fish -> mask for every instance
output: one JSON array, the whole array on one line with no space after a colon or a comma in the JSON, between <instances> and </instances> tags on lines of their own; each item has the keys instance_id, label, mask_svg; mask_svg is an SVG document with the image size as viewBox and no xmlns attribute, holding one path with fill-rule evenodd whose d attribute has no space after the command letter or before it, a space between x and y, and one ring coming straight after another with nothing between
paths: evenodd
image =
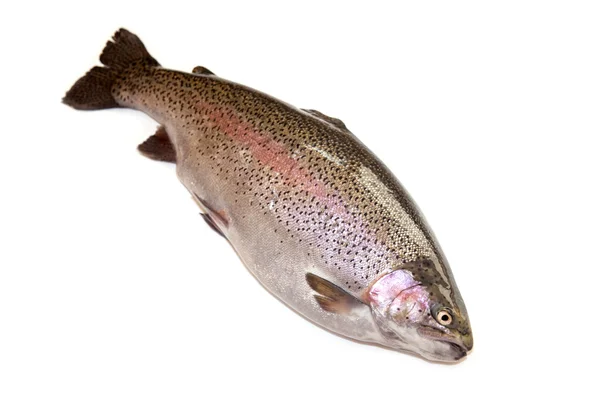
<instances>
[{"instance_id":1,"label":"fish","mask_svg":"<svg viewBox=\"0 0 600 400\"><path fill-rule=\"evenodd\" d=\"M95 66L71 86L62 102L78 110L129 108L143 112L159 124L158 130L138 147L139 152L150 159L176 164L176 175L199 207L207 224L229 242L247 268L268 291L298 313L319 326L344 337L419 356L430 361L452 363L464 359L473 348L473 336L467 310L442 249L417 205L391 171L338 119L312 109L301 109L261 92L218 76L205 67L197 66L189 73L164 68L150 54L138 36L122 28L107 43L100 56L101 66Z\"/></svg>"}]
</instances>

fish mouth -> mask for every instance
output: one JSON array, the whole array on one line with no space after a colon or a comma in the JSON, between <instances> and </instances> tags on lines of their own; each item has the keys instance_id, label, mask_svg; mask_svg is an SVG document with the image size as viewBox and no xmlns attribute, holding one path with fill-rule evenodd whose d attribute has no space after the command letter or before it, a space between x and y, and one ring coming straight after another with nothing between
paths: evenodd
<instances>
[{"instance_id":1,"label":"fish mouth","mask_svg":"<svg viewBox=\"0 0 600 400\"><path fill-rule=\"evenodd\" d=\"M439 343L443 343L448 345L449 352L434 352L435 357L443 357L445 361L458 361L466 357L472 348L472 339L470 334L458 336L451 335L430 327L420 327L417 331L421 336Z\"/></svg>"},{"instance_id":2,"label":"fish mouth","mask_svg":"<svg viewBox=\"0 0 600 400\"><path fill-rule=\"evenodd\" d=\"M458 344L451 342L448 341L449 346L451 347L452 351L455 355L454 361L458 361L462 359L467 356L468 352L468 350L464 347Z\"/></svg>"}]
</instances>

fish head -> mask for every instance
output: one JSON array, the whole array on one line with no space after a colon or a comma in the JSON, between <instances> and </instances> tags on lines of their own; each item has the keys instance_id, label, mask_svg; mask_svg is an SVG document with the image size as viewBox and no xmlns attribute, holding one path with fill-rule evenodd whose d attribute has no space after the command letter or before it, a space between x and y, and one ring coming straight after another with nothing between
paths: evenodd
<instances>
[{"instance_id":1,"label":"fish head","mask_svg":"<svg viewBox=\"0 0 600 400\"><path fill-rule=\"evenodd\" d=\"M418 268L413 265L405 265L382 276L370 286L367 296L367 301L371 308L372 314L387 346L403 351L417 354L428 360L442 362L455 362L464 358L474 345L469 321L465 306L451 276L447 276L448 280L440 279L430 279L435 270L425 268L422 262Z\"/></svg>"}]
</instances>

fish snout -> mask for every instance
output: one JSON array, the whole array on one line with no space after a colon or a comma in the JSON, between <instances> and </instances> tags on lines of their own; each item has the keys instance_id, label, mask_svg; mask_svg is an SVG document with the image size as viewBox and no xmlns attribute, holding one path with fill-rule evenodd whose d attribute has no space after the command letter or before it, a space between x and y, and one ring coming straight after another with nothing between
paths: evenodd
<instances>
[{"instance_id":1,"label":"fish snout","mask_svg":"<svg viewBox=\"0 0 600 400\"><path fill-rule=\"evenodd\" d=\"M463 348L468 352L472 350L473 346L473 337L471 332L466 332L468 333L462 334L460 336L460 341Z\"/></svg>"},{"instance_id":2,"label":"fish snout","mask_svg":"<svg viewBox=\"0 0 600 400\"><path fill-rule=\"evenodd\" d=\"M456 358L459 359L465 357L472 350L473 346L473 337L470 331L464 332L456 332L449 338L446 341L450 344L460 353L460 357Z\"/></svg>"},{"instance_id":3,"label":"fish snout","mask_svg":"<svg viewBox=\"0 0 600 400\"><path fill-rule=\"evenodd\" d=\"M450 345L454 352L454 361L459 361L465 358L469 354L473 347L473 339L472 334L469 332L464 334L459 334L456 338L452 340L448 340L449 345Z\"/></svg>"}]
</instances>

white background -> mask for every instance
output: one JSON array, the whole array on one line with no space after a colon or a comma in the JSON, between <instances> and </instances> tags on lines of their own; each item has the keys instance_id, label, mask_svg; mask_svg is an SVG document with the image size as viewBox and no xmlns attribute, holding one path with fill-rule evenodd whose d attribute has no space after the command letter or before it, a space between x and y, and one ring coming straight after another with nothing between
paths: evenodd
<instances>
[{"instance_id":1,"label":"white background","mask_svg":"<svg viewBox=\"0 0 600 400\"><path fill-rule=\"evenodd\" d=\"M223 398L300 399L551 398L596 398L600 333L598 296L599 262L600 11L596 1L363 2L360 6L319 2L228 2L199 0L185 4L170 1L125 4L121 1L5 3L0 11L2 131L0 166L0 399L218 399ZM476 347L465 361L456 365L433 364L415 357L342 339L306 322L265 291L246 270L226 242L207 227L171 167L139 156L135 147L155 130L156 123L141 113L125 110L78 112L59 103L65 91L94 64L108 37L121 25L138 34L163 66L188 71L201 64L223 77L249 85L303 108L313 108L340 119L393 170L421 206L448 256L471 317Z\"/></svg>"}]
</instances>

